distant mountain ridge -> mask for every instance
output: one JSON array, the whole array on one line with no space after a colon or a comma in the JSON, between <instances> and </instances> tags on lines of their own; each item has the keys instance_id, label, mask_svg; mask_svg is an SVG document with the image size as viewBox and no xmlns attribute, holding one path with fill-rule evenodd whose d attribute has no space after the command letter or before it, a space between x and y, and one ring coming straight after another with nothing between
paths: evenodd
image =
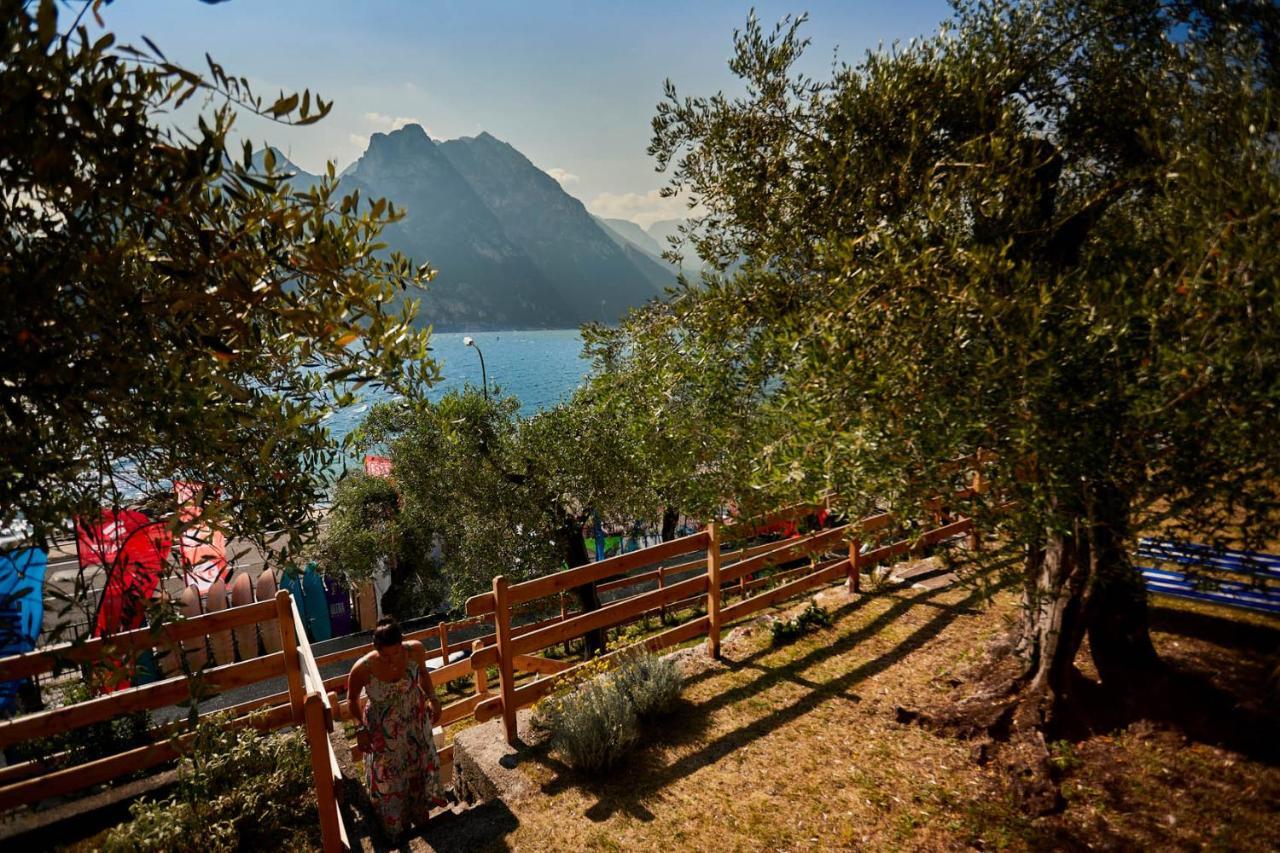
<instances>
[{"instance_id":1,"label":"distant mountain ridge","mask_svg":"<svg viewBox=\"0 0 1280 853\"><path fill-rule=\"evenodd\" d=\"M421 323L440 329L567 328L589 321L614 323L630 309L662 296L676 278L675 268L628 244L622 245L580 203L516 149L488 134L440 142L431 139L420 125L411 124L389 133L374 133L364 154L341 174L339 189L344 193L357 189L366 197L384 197L405 210L405 218L383 230L387 246L439 271L424 293L412 295L420 302ZM281 166L299 174L294 183L306 185L317 179L276 154Z\"/></svg>"}]
</instances>

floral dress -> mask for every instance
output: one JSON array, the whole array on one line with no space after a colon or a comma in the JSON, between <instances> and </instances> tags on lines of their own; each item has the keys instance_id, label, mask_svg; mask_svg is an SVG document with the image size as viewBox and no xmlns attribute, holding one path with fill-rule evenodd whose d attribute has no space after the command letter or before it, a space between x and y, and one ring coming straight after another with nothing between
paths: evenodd
<instances>
[{"instance_id":1,"label":"floral dress","mask_svg":"<svg viewBox=\"0 0 1280 853\"><path fill-rule=\"evenodd\" d=\"M384 681L371 673L365 689L369 702L364 712L372 751L365 758L365 774L371 800L388 833L394 836L407 828L409 823L425 824L433 805L447 805L439 777L439 759L433 738L426 694L418 682L420 664L411 660L407 663L405 674L397 681Z\"/></svg>"}]
</instances>

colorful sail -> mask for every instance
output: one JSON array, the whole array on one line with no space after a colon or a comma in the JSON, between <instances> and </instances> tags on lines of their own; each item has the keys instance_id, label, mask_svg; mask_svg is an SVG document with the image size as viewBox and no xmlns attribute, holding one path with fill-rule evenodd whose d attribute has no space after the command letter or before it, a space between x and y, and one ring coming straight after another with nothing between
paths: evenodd
<instances>
[{"instance_id":1,"label":"colorful sail","mask_svg":"<svg viewBox=\"0 0 1280 853\"><path fill-rule=\"evenodd\" d=\"M43 592L47 563L47 553L37 548L27 548L0 555L0 657L32 651L37 646L43 619ZM0 717L17 711L18 694L22 679L0 682Z\"/></svg>"},{"instance_id":2,"label":"colorful sail","mask_svg":"<svg viewBox=\"0 0 1280 853\"><path fill-rule=\"evenodd\" d=\"M225 534L204 524L198 523L202 512L200 499L204 484L175 480L174 487L178 502L178 516L184 527L179 544L186 584L196 586L202 596L207 594L211 585L218 580L226 581L229 576Z\"/></svg>"},{"instance_id":3,"label":"colorful sail","mask_svg":"<svg viewBox=\"0 0 1280 853\"><path fill-rule=\"evenodd\" d=\"M81 569L102 567L107 577L94 627L94 636L103 636L140 627L145 615L146 603L156 591L172 546L172 536L165 523L153 521L139 511L104 509L98 522L79 520L77 524L77 550Z\"/></svg>"}]
</instances>

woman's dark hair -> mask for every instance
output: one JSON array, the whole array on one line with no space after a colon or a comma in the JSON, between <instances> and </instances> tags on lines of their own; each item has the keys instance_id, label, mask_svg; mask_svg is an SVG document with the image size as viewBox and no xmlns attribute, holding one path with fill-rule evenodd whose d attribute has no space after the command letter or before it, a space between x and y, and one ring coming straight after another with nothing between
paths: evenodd
<instances>
[{"instance_id":1,"label":"woman's dark hair","mask_svg":"<svg viewBox=\"0 0 1280 853\"><path fill-rule=\"evenodd\" d=\"M373 633L373 643L376 648L381 648L397 645L403 642L403 633L401 627L393 616L383 616L378 621Z\"/></svg>"}]
</instances>

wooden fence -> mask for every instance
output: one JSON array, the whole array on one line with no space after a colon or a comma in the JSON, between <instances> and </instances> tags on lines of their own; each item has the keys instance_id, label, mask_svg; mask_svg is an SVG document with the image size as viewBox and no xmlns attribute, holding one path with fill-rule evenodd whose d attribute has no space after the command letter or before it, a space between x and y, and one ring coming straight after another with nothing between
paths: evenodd
<instances>
[{"instance_id":1,"label":"wooden fence","mask_svg":"<svg viewBox=\"0 0 1280 853\"><path fill-rule=\"evenodd\" d=\"M305 729L312 761L325 851L347 850L350 846L336 800L339 770L328 735L333 729L335 696L325 688L294 601L286 590L268 600L177 621L158 628L143 628L80 643L62 645L0 659L0 680L20 679L54 671L60 664L77 664L102 669L133 659L147 649L160 648L181 659L184 647L220 632L263 624L278 630L282 650L105 694L76 704L50 709L0 722L0 747L70 733L117 717L203 699L216 693L284 676L288 691L202 715L229 714L231 727L252 726L265 731L296 725ZM0 811L73 792L172 761L187 751L194 736L177 723L154 728L151 742L111 755L66 767L67 752L0 768Z\"/></svg>"},{"instance_id":2,"label":"wooden fence","mask_svg":"<svg viewBox=\"0 0 1280 853\"><path fill-rule=\"evenodd\" d=\"M878 564L954 537L968 536L976 547L976 534L971 518L944 521L956 504L984 490L981 474L974 470L970 484L930 503L932 525L913 536L891 540L899 520L887 512L792 539L733 550L724 548L724 541L748 539L764 527L817 512L814 505L796 505L748 522L724 527L714 522L701 532L634 552L516 584L499 575L493 579L492 590L469 598L466 604L467 615L492 621L495 627L493 644L477 644L467 664L477 673L496 665L500 689L493 696L477 695L472 712L478 722L501 716L508 744L516 741L516 712L546 695L586 664L570 665L536 655L539 651L598 630L621 626L652 613L704 601L706 614L656 634L610 655L623 654L639 646L655 651L705 636L709 654L718 657L723 626L770 606L843 579L851 591L859 591L861 573ZM512 609L593 583L600 592L656 582L655 588L607 603L595 610L561 618L528 631L512 628ZM765 577L757 577L767 569L806 558L809 564ZM636 570L691 554L704 555L692 561ZM959 471L982 463L969 458L951 463ZM736 591L740 599L729 605L725 599ZM762 592L750 594L765 584L778 584ZM539 676L520 684L522 673Z\"/></svg>"}]
</instances>

